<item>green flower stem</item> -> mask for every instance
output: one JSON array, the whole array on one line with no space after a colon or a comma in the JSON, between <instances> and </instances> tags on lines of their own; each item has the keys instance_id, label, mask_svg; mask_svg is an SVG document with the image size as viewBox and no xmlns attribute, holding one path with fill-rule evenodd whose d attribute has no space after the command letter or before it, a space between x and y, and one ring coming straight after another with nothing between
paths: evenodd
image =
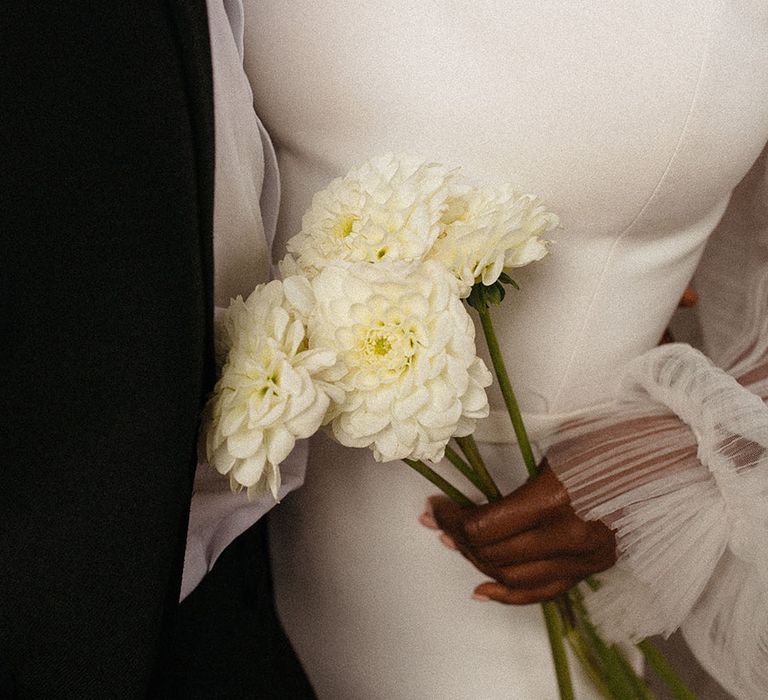
<instances>
[{"instance_id":1,"label":"green flower stem","mask_svg":"<svg viewBox=\"0 0 768 700\"><path fill-rule=\"evenodd\" d=\"M589 648L582 636L576 629L566 629L565 635L572 650L597 690L605 700L616 700L615 696L605 680L602 668L595 659L593 650Z\"/></svg>"},{"instance_id":2,"label":"green flower stem","mask_svg":"<svg viewBox=\"0 0 768 700\"><path fill-rule=\"evenodd\" d=\"M587 576L584 580L591 590L591 591L595 592L599 590L602 585L600 581L594 576Z\"/></svg>"},{"instance_id":3,"label":"green flower stem","mask_svg":"<svg viewBox=\"0 0 768 700\"><path fill-rule=\"evenodd\" d=\"M445 456L454 466L464 476L485 496L490 499L486 484L478 473L454 450L450 446L446 446L445 451Z\"/></svg>"},{"instance_id":4,"label":"green flower stem","mask_svg":"<svg viewBox=\"0 0 768 700\"><path fill-rule=\"evenodd\" d=\"M524 424L517 400L510 381L493 325L488 306L478 310L487 345L497 378L499 382L499 386L507 408L524 462L530 476L538 474L538 469Z\"/></svg>"},{"instance_id":5,"label":"green flower stem","mask_svg":"<svg viewBox=\"0 0 768 700\"><path fill-rule=\"evenodd\" d=\"M655 700L654 694L644 680L635 670L631 665L622 651L614 645L610 645L609 652L612 665L610 668L609 666L611 677L614 677L614 671L612 670L615 666L615 676L622 681L633 694L621 695L618 697L636 698L639 700Z\"/></svg>"},{"instance_id":6,"label":"green flower stem","mask_svg":"<svg viewBox=\"0 0 768 700\"><path fill-rule=\"evenodd\" d=\"M616 698L623 700L631 698L653 698L651 691L630 665L621 651L613 645L609 646L604 642L590 621L585 610L579 605L578 618L588 644L604 665L604 681L609 685ZM539 472L516 397L511 384L495 332L488 306L480 303L480 308L475 307L479 314L484 335L495 372L526 468L530 476L534 476ZM559 686L561 699L574 698L563 642L562 619L555 603L544 603L543 608ZM645 640L637 645L644 655L647 662L678 700L695 700L695 696L655 647ZM595 591L599 586L599 582L591 576L588 585ZM576 654L583 657L583 646ZM601 683L601 690L606 687Z\"/></svg>"},{"instance_id":7,"label":"green flower stem","mask_svg":"<svg viewBox=\"0 0 768 700\"><path fill-rule=\"evenodd\" d=\"M559 692L560 700L575 700L566 652L563 640L564 631L561 617L556 603L550 601L541 604L544 616L552 654Z\"/></svg>"},{"instance_id":8,"label":"green flower stem","mask_svg":"<svg viewBox=\"0 0 768 700\"><path fill-rule=\"evenodd\" d=\"M574 588L569 592L568 596L577 620L580 635L590 646L602 665L605 683L610 687L613 697L619 700L653 700L654 696L641 677L639 677L620 649L614 645L609 645L602 639L589 618L578 589Z\"/></svg>"},{"instance_id":9,"label":"green flower stem","mask_svg":"<svg viewBox=\"0 0 768 700\"><path fill-rule=\"evenodd\" d=\"M432 483L456 503L463 508L473 507L475 504L467 497L450 483L420 460L416 460L404 459L403 461L409 466Z\"/></svg>"},{"instance_id":10,"label":"green flower stem","mask_svg":"<svg viewBox=\"0 0 768 700\"><path fill-rule=\"evenodd\" d=\"M664 656L647 640L643 640L636 645L644 655L646 661L656 674L664 683L671 692L673 696L679 700L696 700L696 696L688 687L668 662Z\"/></svg>"},{"instance_id":11,"label":"green flower stem","mask_svg":"<svg viewBox=\"0 0 768 700\"><path fill-rule=\"evenodd\" d=\"M485 486L481 489L490 501L500 500L502 495L496 484L487 469L473 435L463 437L456 437L454 438L472 467Z\"/></svg>"},{"instance_id":12,"label":"green flower stem","mask_svg":"<svg viewBox=\"0 0 768 700\"><path fill-rule=\"evenodd\" d=\"M503 358L493 325L488 305L481 304L477 309L493 366L518 443L526 467L530 476L536 476L538 469L520 411ZM554 601L541 604L547 629L559 690L560 700L573 700L574 694L567 656L563 639L563 625L557 605Z\"/></svg>"},{"instance_id":13,"label":"green flower stem","mask_svg":"<svg viewBox=\"0 0 768 700\"><path fill-rule=\"evenodd\" d=\"M563 639L563 625L556 603L550 602L542 604L542 608L549 636L560 696L560 700L575 700ZM436 486L461 507L468 508L476 505L457 489L423 462L419 460L403 459L405 463Z\"/></svg>"}]
</instances>

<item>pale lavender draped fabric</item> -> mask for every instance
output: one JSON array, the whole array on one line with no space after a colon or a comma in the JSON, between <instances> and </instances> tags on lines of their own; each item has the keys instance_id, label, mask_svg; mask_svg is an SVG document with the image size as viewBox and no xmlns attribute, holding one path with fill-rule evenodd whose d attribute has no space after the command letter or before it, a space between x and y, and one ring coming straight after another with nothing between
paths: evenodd
<instances>
[{"instance_id":1,"label":"pale lavender draped fabric","mask_svg":"<svg viewBox=\"0 0 768 700\"><path fill-rule=\"evenodd\" d=\"M242 66L243 36L243 10L241 0L208 0L208 10L213 65L216 153L214 220L215 271L214 296L218 311L227 305L230 298L239 294L246 297L256 285L269 279L271 268L269 253L276 229L280 192L276 158L271 142L254 109L252 92ZM245 493L232 493L227 478L216 473L203 461L197 467L188 532L181 595L182 600L196 587L228 544L276 505L271 495L249 500ZM282 466L281 498L303 483L307 447L300 443Z\"/></svg>"}]
</instances>

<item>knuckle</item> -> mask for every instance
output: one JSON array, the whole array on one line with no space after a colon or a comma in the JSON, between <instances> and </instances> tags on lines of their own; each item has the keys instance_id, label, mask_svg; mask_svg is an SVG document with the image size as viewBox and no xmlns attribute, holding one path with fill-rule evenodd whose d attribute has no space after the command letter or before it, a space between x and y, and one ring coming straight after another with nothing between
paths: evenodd
<instances>
[{"instance_id":1,"label":"knuckle","mask_svg":"<svg viewBox=\"0 0 768 700\"><path fill-rule=\"evenodd\" d=\"M481 543L483 538L484 525L483 518L476 516L469 516L462 522L461 529L461 533L468 544L477 544Z\"/></svg>"},{"instance_id":2,"label":"knuckle","mask_svg":"<svg viewBox=\"0 0 768 700\"><path fill-rule=\"evenodd\" d=\"M493 566L499 563L492 547L478 547L474 553L476 560L480 563L486 566Z\"/></svg>"},{"instance_id":3,"label":"knuckle","mask_svg":"<svg viewBox=\"0 0 768 700\"><path fill-rule=\"evenodd\" d=\"M561 580L549 584L540 590L538 598L538 602L552 601L567 592L571 587L570 582Z\"/></svg>"},{"instance_id":4,"label":"knuckle","mask_svg":"<svg viewBox=\"0 0 768 700\"><path fill-rule=\"evenodd\" d=\"M550 492L549 496L551 504L554 508L570 507L570 498L562 485L558 481Z\"/></svg>"},{"instance_id":5,"label":"knuckle","mask_svg":"<svg viewBox=\"0 0 768 700\"><path fill-rule=\"evenodd\" d=\"M570 498L565 488L550 467L541 472L539 479L541 488L543 488L550 503L554 507L560 507L570 505Z\"/></svg>"},{"instance_id":6,"label":"knuckle","mask_svg":"<svg viewBox=\"0 0 768 700\"><path fill-rule=\"evenodd\" d=\"M589 533L589 529L584 521L578 520L574 520L568 524L567 531L567 536L566 540L570 554L579 554L583 552L590 539Z\"/></svg>"},{"instance_id":7,"label":"knuckle","mask_svg":"<svg viewBox=\"0 0 768 700\"><path fill-rule=\"evenodd\" d=\"M599 548L592 559L594 571L592 573L603 571L611 567L616 563L617 557L615 547L612 546L608 547L604 546Z\"/></svg>"},{"instance_id":8,"label":"knuckle","mask_svg":"<svg viewBox=\"0 0 768 700\"><path fill-rule=\"evenodd\" d=\"M593 539L593 533L592 528L589 523L579 518L574 516L571 526L572 537L574 542L582 547L589 544Z\"/></svg>"},{"instance_id":9,"label":"knuckle","mask_svg":"<svg viewBox=\"0 0 768 700\"><path fill-rule=\"evenodd\" d=\"M508 587L514 589L518 589L524 586L527 580L527 576L517 568L506 568L500 570L501 582Z\"/></svg>"}]
</instances>

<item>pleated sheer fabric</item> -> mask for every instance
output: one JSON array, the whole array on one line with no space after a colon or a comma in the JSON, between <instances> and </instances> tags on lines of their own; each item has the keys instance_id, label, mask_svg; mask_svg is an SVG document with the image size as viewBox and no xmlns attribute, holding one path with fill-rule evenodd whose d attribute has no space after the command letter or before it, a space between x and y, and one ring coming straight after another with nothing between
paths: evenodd
<instances>
[{"instance_id":1,"label":"pleated sheer fabric","mask_svg":"<svg viewBox=\"0 0 768 700\"><path fill-rule=\"evenodd\" d=\"M577 512L586 519L601 519L617 532L619 558L615 567L599 576L603 587L587 596L593 618L608 636L638 639L654 634L669 634L679 627L702 665L729 691L740 698L764 697L768 686L768 323L768 185L765 151L734 193L729 208L707 247L694 283L700 297L698 310L704 346L701 351L683 343L664 344L635 359L627 368L614 406L598 415L588 415L560 426L545 446L550 464L567 489Z\"/></svg>"}]
</instances>

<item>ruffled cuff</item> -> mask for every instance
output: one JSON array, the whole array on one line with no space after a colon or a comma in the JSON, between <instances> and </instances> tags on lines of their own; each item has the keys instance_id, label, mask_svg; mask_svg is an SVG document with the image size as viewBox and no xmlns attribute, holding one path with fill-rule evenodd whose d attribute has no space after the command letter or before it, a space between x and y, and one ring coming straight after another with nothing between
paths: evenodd
<instances>
[{"instance_id":1,"label":"ruffled cuff","mask_svg":"<svg viewBox=\"0 0 768 700\"><path fill-rule=\"evenodd\" d=\"M617 566L601 576L604 586L588 598L594 619L609 636L624 634L636 639L659 633L668 634L680 627L709 592L713 575L727 557L752 570L759 590L768 590L768 548L764 547L768 524L768 410L761 399L688 345L674 344L655 348L630 365L623 383L622 400L614 413L564 425L547 453L550 464L567 489L575 509L584 519L601 519L616 531L619 554ZM753 380L753 388L762 386L768 367L758 368L742 377Z\"/></svg>"}]
</instances>

